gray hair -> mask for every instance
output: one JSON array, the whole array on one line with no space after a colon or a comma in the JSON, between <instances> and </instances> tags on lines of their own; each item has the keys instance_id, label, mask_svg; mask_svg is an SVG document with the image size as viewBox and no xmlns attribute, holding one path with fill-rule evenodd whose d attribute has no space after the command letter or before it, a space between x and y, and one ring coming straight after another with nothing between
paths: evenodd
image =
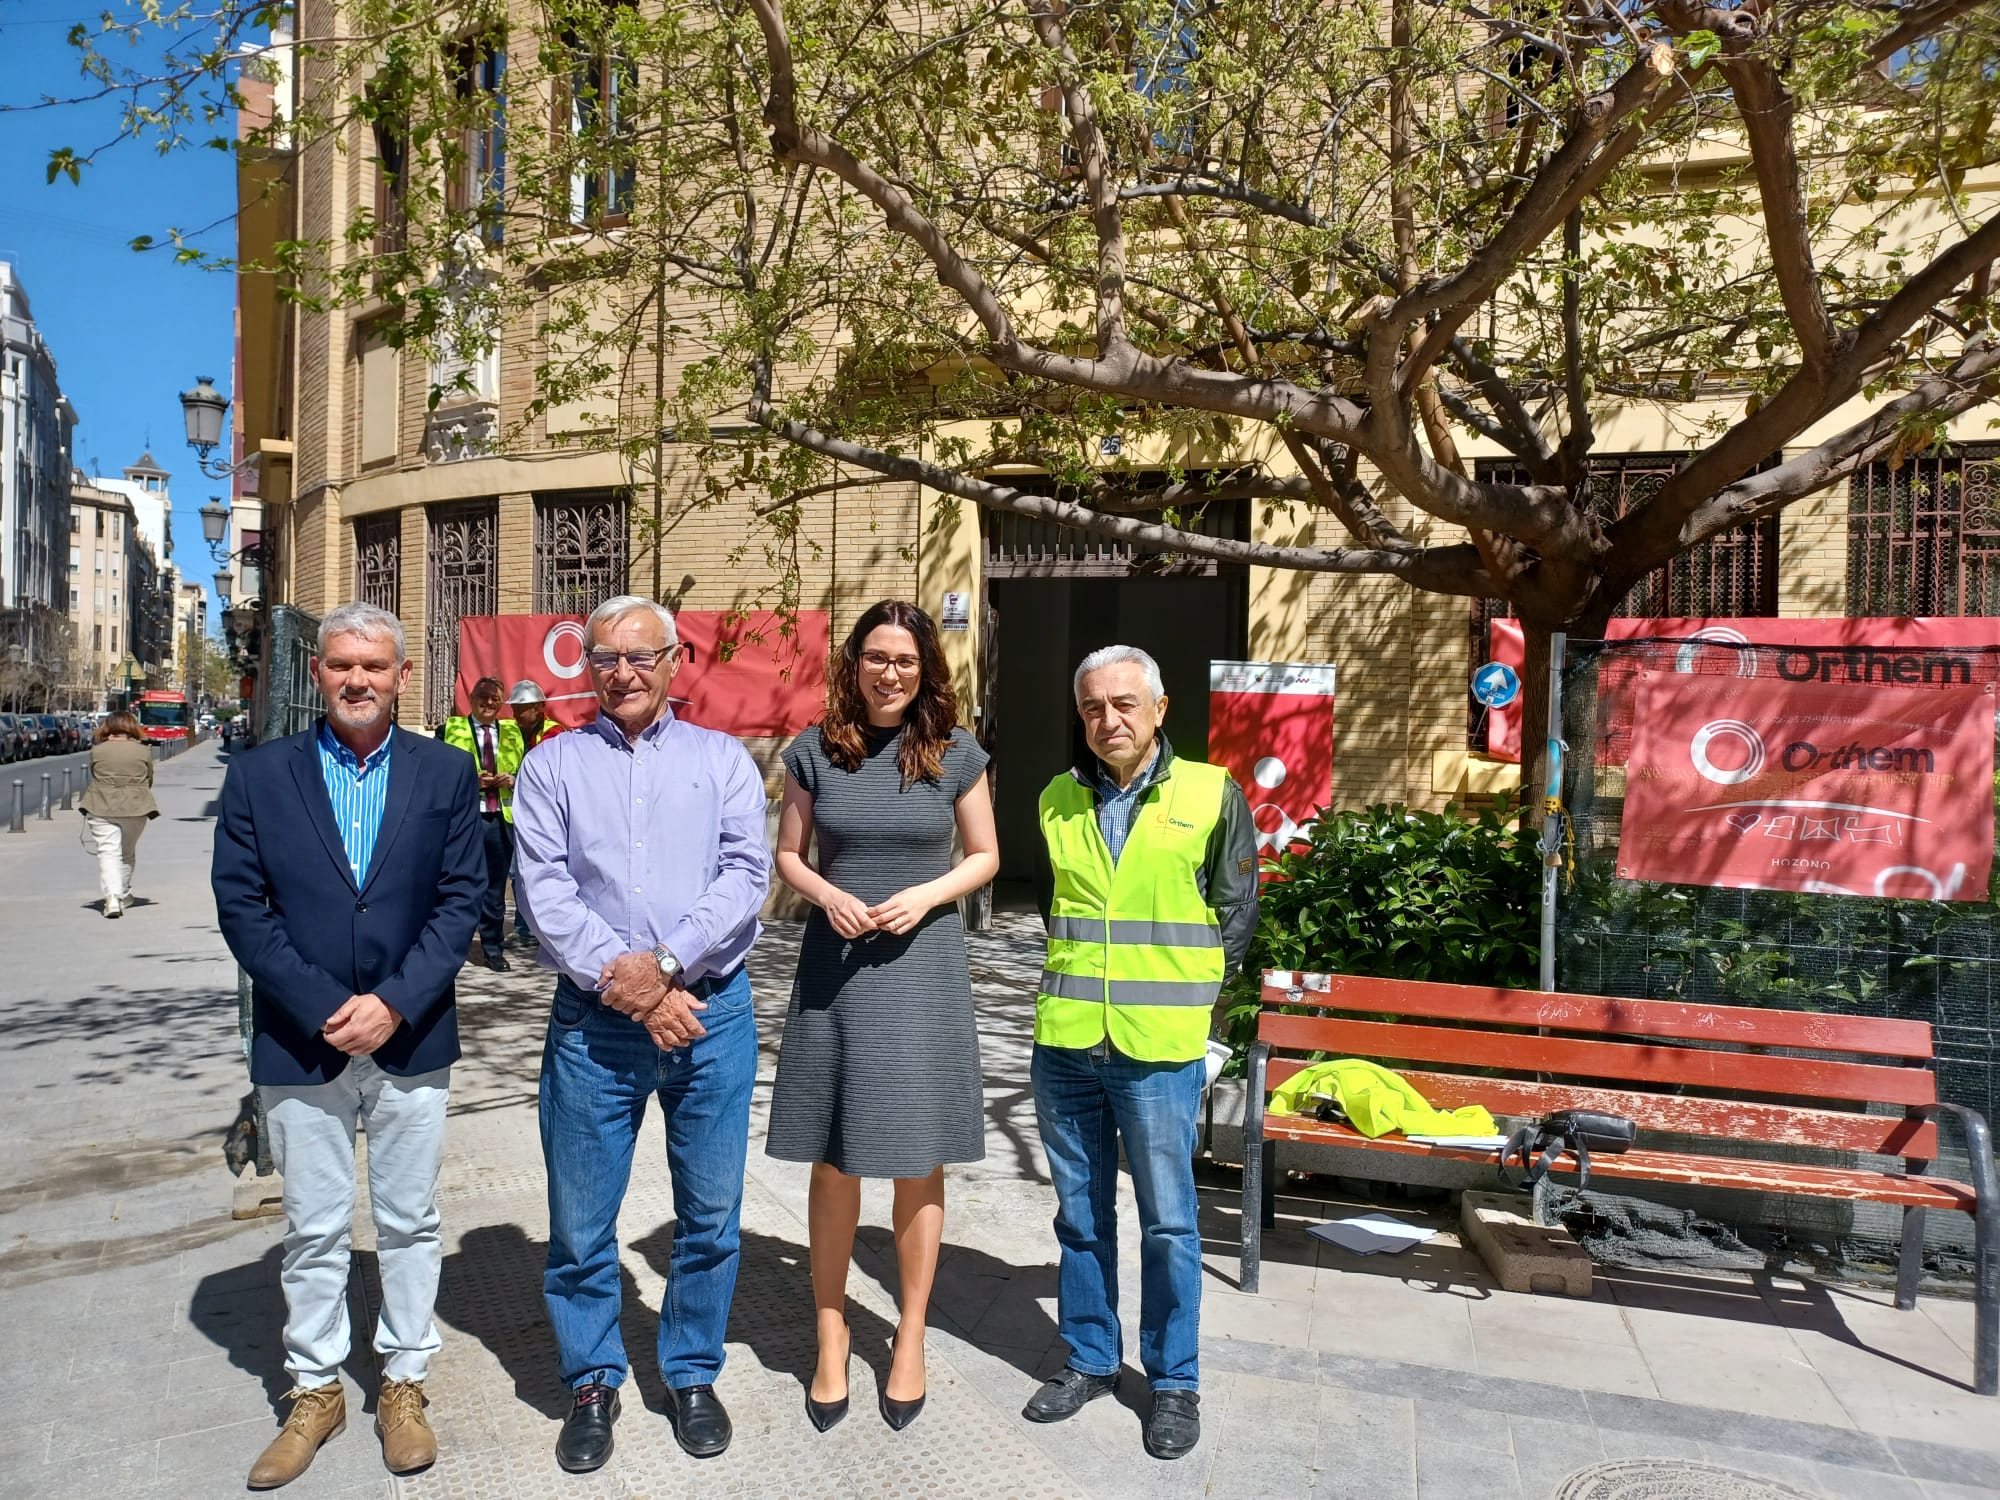
<instances>
[{"instance_id":1,"label":"gray hair","mask_svg":"<svg viewBox=\"0 0 2000 1500\"><path fill-rule=\"evenodd\" d=\"M1154 702L1165 696L1163 680L1157 663L1154 658L1139 648L1122 645L1112 645L1092 652L1085 656L1077 668L1073 677L1073 698L1080 703L1082 682L1087 674L1120 663L1135 663L1143 669L1147 687Z\"/></svg>"},{"instance_id":2,"label":"gray hair","mask_svg":"<svg viewBox=\"0 0 2000 1500\"><path fill-rule=\"evenodd\" d=\"M330 611L319 624L316 643L316 654L323 658L326 654L329 641L336 635L351 634L370 639L388 638L393 641L398 665L406 659L406 639L404 627L398 616L373 604L356 601L340 605Z\"/></svg>"},{"instance_id":3,"label":"gray hair","mask_svg":"<svg viewBox=\"0 0 2000 1500\"><path fill-rule=\"evenodd\" d=\"M672 647L680 643L673 613L664 605L652 599L633 595L619 595L605 600L591 612L584 626L584 645L587 650L595 646L597 630L633 613L651 612L663 626L666 646Z\"/></svg>"}]
</instances>

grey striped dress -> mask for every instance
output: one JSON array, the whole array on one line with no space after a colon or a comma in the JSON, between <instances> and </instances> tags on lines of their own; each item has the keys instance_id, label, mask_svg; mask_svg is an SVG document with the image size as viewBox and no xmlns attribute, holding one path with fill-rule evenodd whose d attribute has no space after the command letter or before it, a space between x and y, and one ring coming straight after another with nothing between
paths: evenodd
<instances>
[{"instance_id":1,"label":"grey striped dress","mask_svg":"<svg viewBox=\"0 0 2000 1500\"><path fill-rule=\"evenodd\" d=\"M984 1155L982 1081L963 930L954 902L933 909L911 933L843 940L818 908L808 918L782 1038L766 1150L775 1159L828 1163L846 1174L871 1177L923 1177L944 1163L980 1160ZM812 797L816 867L825 879L870 905L946 873L951 867L956 801L977 781L989 758L965 730L955 730L938 782L902 786L897 760L901 731L871 733L866 761L852 773L831 764L816 726L805 731L783 756L788 771Z\"/></svg>"}]
</instances>

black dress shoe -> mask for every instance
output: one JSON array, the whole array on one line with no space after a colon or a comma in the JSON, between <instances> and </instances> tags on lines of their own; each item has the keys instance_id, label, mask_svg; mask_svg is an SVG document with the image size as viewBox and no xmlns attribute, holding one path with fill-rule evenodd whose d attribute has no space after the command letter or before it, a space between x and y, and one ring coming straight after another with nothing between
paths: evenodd
<instances>
[{"instance_id":1,"label":"black dress shoe","mask_svg":"<svg viewBox=\"0 0 2000 1500\"><path fill-rule=\"evenodd\" d=\"M491 971L501 972L511 970L511 963L503 953L495 952L487 956L486 965Z\"/></svg>"},{"instance_id":2,"label":"black dress shoe","mask_svg":"<svg viewBox=\"0 0 2000 1500\"><path fill-rule=\"evenodd\" d=\"M573 1408L563 1423L556 1447L557 1463L566 1472L581 1473L594 1471L604 1464L613 1450L613 1426L619 1414L620 1400L617 1387L594 1382L575 1388Z\"/></svg>"},{"instance_id":3,"label":"black dress shoe","mask_svg":"<svg viewBox=\"0 0 2000 1500\"><path fill-rule=\"evenodd\" d=\"M692 1456L699 1458L717 1456L727 1449L732 1436L732 1426L726 1410L710 1384L704 1384L667 1391L666 1414L681 1447Z\"/></svg>"},{"instance_id":4,"label":"black dress shoe","mask_svg":"<svg viewBox=\"0 0 2000 1500\"><path fill-rule=\"evenodd\" d=\"M1156 1459L1171 1460L1183 1457L1198 1444L1200 1436L1199 1397L1195 1391L1167 1390L1155 1393L1153 1407L1144 1426L1144 1447Z\"/></svg>"},{"instance_id":5,"label":"black dress shoe","mask_svg":"<svg viewBox=\"0 0 2000 1500\"><path fill-rule=\"evenodd\" d=\"M817 1431L824 1433L844 1419L849 1410L850 1399L847 1395L833 1401L821 1402L812 1398L808 1389L805 1401L808 1418Z\"/></svg>"},{"instance_id":6,"label":"black dress shoe","mask_svg":"<svg viewBox=\"0 0 2000 1500\"><path fill-rule=\"evenodd\" d=\"M1022 1414L1030 1421L1053 1422L1069 1418L1090 1401L1111 1393L1116 1387L1117 1377L1090 1375L1065 1367L1043 1385L1028 1402Z\"/></svg>"},{"instance_id":7,"label":"black dress shoe","mask_svg":"<svg viewBox=\"0 0 2000 1500\"><path fill-rule=\"evenodd\" d=\"M885 1422L894 1430L902 1430L911 1424L924 1407L927 1396L921 1395L913 1400L903 1401L888 1397L885 1389L880 1396L880 1409Z\"/></svg>"}]
</instances>

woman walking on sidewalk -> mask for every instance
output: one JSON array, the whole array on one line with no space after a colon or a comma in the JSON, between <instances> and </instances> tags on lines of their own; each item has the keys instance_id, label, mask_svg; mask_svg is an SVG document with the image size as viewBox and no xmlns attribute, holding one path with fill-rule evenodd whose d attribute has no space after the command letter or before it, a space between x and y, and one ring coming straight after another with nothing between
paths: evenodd
<instances>
[{"instance_id":1,"label":"woman walking on sidewalk","mask_svg":"<svg viewBox=\"0 0 2000 1500\"><path fill-rule=\"evenodd\" d=\"M131 899L131 883L138 842L148 820L159 815L153 792L153 760L140 725L132 715L122 712L110 715L97 728L90 757L90 781L80 804L84 822L81 838L84 847L97 857L104 917L117 919Z\"/></svg>"},{"instance_id":2,"label":"woman walking on sidewalk","mask_svg":"<svg viewBox=\"0 0 2000 1500\"><path fill-rule=\"evenodd\" d=\"M845 1289L865 1177L892 1177L901 1320L880 1399L884 1419L898 1430L914 1420L925 1397L924 1333L943 1227L943 1163L979 1160L985 1155L982 1081L964 938L955 900L991 880L999 867L984 750L957 724L956 701L935 627L922 610L887 600L863 613L834 663L825 716L785 753L787 778L776 852L780 877L815 907L805 930L775 1083L767 1152L778 1159L810 1162L809 1235L819 1360L806 1396L809 1420L823 1432L846 1414L848 1398ZM966 855L952 864L955 831ZM817 840L817 868L805 858Z\"/></svg>"}]
</instances>

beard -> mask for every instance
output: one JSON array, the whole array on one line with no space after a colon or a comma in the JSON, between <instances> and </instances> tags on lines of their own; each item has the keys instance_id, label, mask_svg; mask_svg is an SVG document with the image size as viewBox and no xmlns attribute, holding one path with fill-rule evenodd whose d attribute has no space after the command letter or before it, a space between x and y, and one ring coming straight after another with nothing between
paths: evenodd
<instances>
[{"instance_id":1,"label":"beard","mask_svg":"<svg viewBox=\"0 0 2000 1500\"><path fill-rule=\"evenodd\" d=\"M339 723L355 729L366 729L378 723L386 711L387 700L380 695L371 693L365 698L352 698L345 695L337 695L330 704L330 711Z\"/></svg>"}]
</instances>

